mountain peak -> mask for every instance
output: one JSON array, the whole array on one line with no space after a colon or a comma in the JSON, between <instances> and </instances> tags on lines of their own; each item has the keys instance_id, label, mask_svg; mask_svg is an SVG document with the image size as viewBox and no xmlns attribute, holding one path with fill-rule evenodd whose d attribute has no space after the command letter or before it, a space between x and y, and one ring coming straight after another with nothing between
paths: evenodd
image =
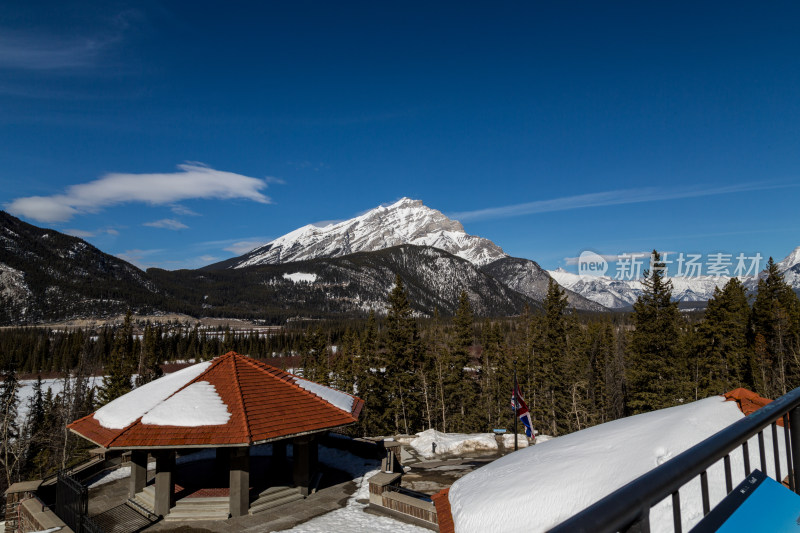
<instances>
[{"instance_id":1,"label":"mountain peak","mask_svg":"<svg viewBox=\"0 0 800 533\"><path fill-rule=\"evenodd\" d=\"M404 244L434 247L463 258L477 265L481 266L507 256L500 247L487 239L467 234L460 222L449 218L439 211L428 207L420 200L404 197L392 204L379 206L351 219L321 227L312 225L303 226L243 256L225 262L217 266L237 268L256 265L284 263L324 257L337 257L363 251L374 251Z\"/></svg>"},{"instance_id":2,"label":"mountain peak","mask_svg":"<svg viewBox=\"0 0 800 533\"><path fill-rule=\"evenodd\" d=\"M777 264L778 269L781 273L785 272L800 263L800 245L787 256Z\"/></svg>"}]
</instances>

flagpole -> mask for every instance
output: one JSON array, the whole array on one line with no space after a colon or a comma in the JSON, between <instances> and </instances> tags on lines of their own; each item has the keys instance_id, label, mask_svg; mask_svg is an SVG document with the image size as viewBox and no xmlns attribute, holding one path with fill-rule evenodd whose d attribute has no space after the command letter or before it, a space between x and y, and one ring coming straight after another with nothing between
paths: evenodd
<instances>
[{"instance_id":1,"label":"flagpole","mask_svg":"<svg viewBox=\"0 0 800 533\"><path fill-rule=\"evenodd\" d=\"M513 363L514 382L512 395L514 400L514 426L513 430L514 436L514 448L515 452L518 451L517 428L518 419L517 412L518 407L517 394L517 380L516 365L517 361L514 358Z\"/></svg>"}]
</instances>

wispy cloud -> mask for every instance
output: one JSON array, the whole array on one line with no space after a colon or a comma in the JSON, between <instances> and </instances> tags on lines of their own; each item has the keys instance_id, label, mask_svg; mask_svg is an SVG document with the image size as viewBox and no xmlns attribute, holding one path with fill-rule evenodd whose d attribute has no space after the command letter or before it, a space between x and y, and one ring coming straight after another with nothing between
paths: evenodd
<instances>
[{"instance_id":1,"label":"wispy cloud","mask_svg":"<svg viewBox=\"0 0 800 533\"><path fill-rule=\"evenodd\" d=\"M241 255L250 251L265 244L270 241L252 240L244 240L232 243L228 246L224 247L223 250L231 252L237 255Z\"/></svg>"},{"instance_id":2,"label":"wispy cloud","mask_svg":"<svg viewBox=\"0 0 800 533\"><path fill-rule=\"evenodd\" d=\"M200 214L187 207L180 204L176 204L171 207L171 211L177 215L186 216L200 216Z\"/></svg>"},{"instance_id":3,"label":"wispy cloud","mask_svg":"<svg viewBox=\"0 0 800 533\"><path fill-rule=\"evenodd\" d=\"M96 236L104 234L115 236L119 235L119 233L116 229L112 228L103 228L92 231L88 230L84 230L71 228L63 230L63 232L69 235L80 238L87 238Z\"/></svg>"},{"instance_id":4,"label":"wispy cloud","mask_svg":"<svg viewBox=\"0 0 800 533\"><path fill-rule=\"evenodd\" d=\"M620 205L719 195L726 194L792 187L798 187L796 184L773 184L762 182L754 182L714 187L694 187L672 188L651 187L616 190L578 195L477 210L450 213L449 216L461 221L480 220L503 218L534 214L578 209L594 207Z\"/></svg>"},{"instance_id":5,"label":"wispy cloud","mask_svg":"<svg viewBox=\"0 0 800 533\"><path fill-rule=\"evenodd\" d=\"M348 219L331 219L329 220L325 220L313 222L310 225L321 228L325 227L329 225L334 225L342 222Z\"/></svg>"},{"instance_id":6,"label":"wispy cloud","mask_svg":"<svg viewBox=\"0 0 800 533\"><path fill-rule=\"evenodd\" d=\"M144 226L174 230L188 229L188 226L175 219L162 219L155 221L151 222L147 222L143 224Z\"/></svg>"},{"instance_id":7,"label":"wispy cloud","mask_svg":"<svg viewBox=\"0 0 800 533\"><path fill-rule=\"evenodd\" d=\"M49 196L35 196L19 198L6 205L7 211L13 214L30 218L43 222L64 222L77 215L97 212L106 207L126 203L138 202L154 205L167 205L189 199L245 199L264 204L271 204L271 199L260 191L267 188L267 180L250 177L230 172L216 170L206 166L188 163L178 166L179 171L174 173L136 174L113 173L91 182L69 186L65 193Z\"/></svg>"},{"instance_id":8,"label":"wispy cloud","mask_svg":"<svg viewBox=\"0 0 800 533\"><path fill-rule=\"evenodd\" d=\"M157 263L148 263L146 258L164 252L164 249L150 249L146 250L138 249L131 249L121 253L116 254L116 257L133 264L140 268L144 269L154 265Z\"/></svg>"}]
</instances>

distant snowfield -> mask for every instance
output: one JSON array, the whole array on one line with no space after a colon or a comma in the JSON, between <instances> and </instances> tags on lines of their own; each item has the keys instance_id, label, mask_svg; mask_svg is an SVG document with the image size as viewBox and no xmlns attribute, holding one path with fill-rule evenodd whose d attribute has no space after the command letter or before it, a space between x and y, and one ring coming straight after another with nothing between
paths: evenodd
<instances>
[{"instance_id":1,"label":"distant snowfield","mask_svg":"<svg viewBox=\"0 0 800 533\"><path fill-rule=\"evenodd\" d=\"M283 278L291 281L294 283L298 283L302 282L307 283L314 283L317 278L317 274L309 273L296 272L294 273L284 273Z\"/></svg>"},{"instance_id":2,"label":"distant snowfield","mask_svg":"<svg viewBox=\"0 0 800 533\"><path fill-rule=\"evenodd\" d=\"M18 420L22 423L27 416L29 408L29 404L34 394L34 388L37 380L19 380L19 393ZM42 379L42 392L45 396L49 387L52 391L53 396L62 393L64 388L64 378L56 378L52 379ZM101 386L103 377L101 376L93 376L89 378L89 387ZM74 382L74 377L70 382Z\"/></svg>"},{"instance_id":3,"label":"distant snowfield","mask_svg":"<svg viewBox=\"0 0 800 533\"><path fill-rule=\"evenodd\" d=\"M745 417L734 401L727 402L720 395L688 404L621 419L546 441L503 457L457 480L450 490L449 497L457 533L476 533L490 531L517 532L546 531L639 476L672 458L699 442ZM683 530L687 531L703 517L699 478L680 489ZM651 527L654 532L672 532L672 499L667 498L651 510ZM720 461L708 470L711 505L715 505L725 497L724 466ZM740 447L731 456L734 485L744 478L743 454ZM771 432L764 433L769 473L774 474L773 446ZM750 463L754 468L760 465L758 445L755 436L749 443ZM783 428L778 427L779 456L785 458ZM783 463L782 474L788 471Z\"/></svg>"}]
</instances>

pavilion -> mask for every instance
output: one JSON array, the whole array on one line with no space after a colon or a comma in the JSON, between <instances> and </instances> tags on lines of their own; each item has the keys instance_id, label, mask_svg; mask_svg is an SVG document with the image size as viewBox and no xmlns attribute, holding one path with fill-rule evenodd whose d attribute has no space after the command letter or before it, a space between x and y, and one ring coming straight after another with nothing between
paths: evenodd
<instances>
[{"instance_id":1,"label":"pavilion","mask_svg":"<svg viewBox=\"0 0 800 533\"><path fill-rule=\"evenodd\" d=\"M292 480L302 496L307 496L317 462L317 437L328 430L356 423L364 402L359 398L301 378L246 356L231 352L210 361L196 364L160 378L134 390L69 425L71 431L103 448L131 452L130 498L134 498L146 487L148 454L155 456L156 466L153 514L167 518L175 502L176 453L215 448L217 468L229 469L228 505L229 514L234 517L249 514L251 481L250 447L268 442L273 446L272 460L287 464L287 444L292 444L293 459Z\"/></svg>"}]
</instances>

